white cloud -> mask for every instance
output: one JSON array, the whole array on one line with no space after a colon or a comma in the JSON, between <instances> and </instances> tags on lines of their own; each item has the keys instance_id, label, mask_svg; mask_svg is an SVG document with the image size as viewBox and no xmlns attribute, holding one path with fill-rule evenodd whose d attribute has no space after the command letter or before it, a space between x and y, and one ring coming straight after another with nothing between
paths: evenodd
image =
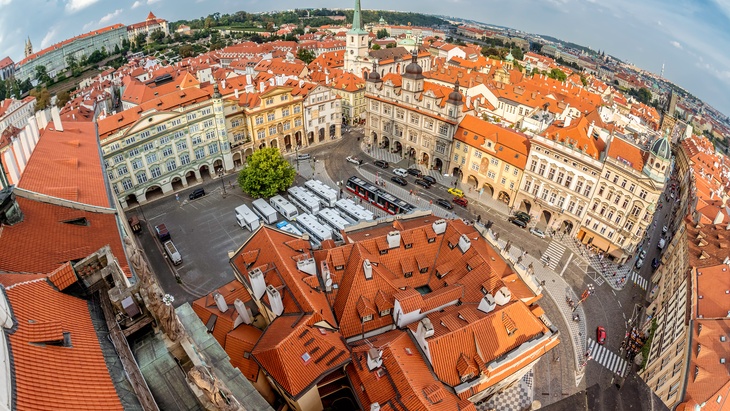
<instances>
[{"instance_id":1,"label":"white cloud","mask_svg":"<svg viewBox=\"0 0 730 411\"><path fill-rule=\"evenodd\" d=\"M683 47L679 42L675 41L671 41L670 44L676 48L680 49L681 51L683 48Z\"/></svg>"},{"instance_id":2,"label":"white cloud","mask_svg":"<svg viewBox=\"0 0 730 411\"><path fill-rule=\"evenodd\" d=\"M90 6L94 4L100 0L69 0L66 6L66 10L71 13L77 12Z\"/></svg>"},{"instance_id":3,"label":"white cloud","mask_svg":"<svg viewBox=\"0 0 730 411\"><path fill-rule=\"evenodd\" d=\"M43 49L53 44L53 40L56 35L57 35L58 31L58 26L52 26L43 38L41 42L40 49Z\"/></svg>"},{"instance_id":4,"label":"white cloud","mask_svg":"<svg viewBox=\"0 0 730 411\"><path fill-rule=\"evenodd\" d=\"M147 0L147 4L149 5L160 2L162 0Z\"/></svg>"},{"instance_id":5,"label":"white cloud","mask_svg":"<svg viewBox=\"0 0 730 411\"><path fill-rule=\"evenodd\" d=\"M0 0L0 6L4 5L8 5L10 4L12 0Z\"/></svg>"},{"instance_id":6,"label":"white cloud","mask_svg":"<svg viewBox=\"0 0 730 411\"><path fill-rule=\"evenodd\" d=\"M138 1L135 1L131 7L132 9L136 9L137 8L143 4L141 1L137 0Z\"/></svg>"},{"instance_id":7,"label":"white cloud","mask_svg":"<svg viewBox=\"0 0 730 411\"><path fill-rule=\"evenodd\" d=\"M90 21L83 26L83 30L86 31L87 31L97 23L94 21Z\"/></svg>"},{"instance_id":8,"label":"white cloud","mask_svg":"<svg viewBox=\"0 0 730 411\"><path fill-rule=\"evenodd\" d=\"M113 19L120 15L123 11L122 9L118 9L102 17L99 21L99 25L105 24L109 22Z\"/></svg>"}]
</instances>

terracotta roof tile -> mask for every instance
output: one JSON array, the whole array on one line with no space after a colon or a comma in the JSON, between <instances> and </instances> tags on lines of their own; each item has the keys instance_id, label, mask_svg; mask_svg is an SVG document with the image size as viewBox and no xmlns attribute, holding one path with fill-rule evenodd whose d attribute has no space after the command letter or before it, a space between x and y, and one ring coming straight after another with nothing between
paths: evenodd
<instances>
[{"instance_id":1,"label":"terracotta roof tile","mask_svg":"<svg viewBox=\"0 0 730 411\"><path fill-rule=\"evenodd\" d=\"M643 170L644 162L643 150L640 148L618 137L614 137L611 141L607 154L610 157L627 164L636 170L641 172Z\"/></svg>"},{"instance_id":2,"label":"terracotta roof tile","mask_svg":"<svg viewBox=\"0 0 730 411\"><path fill-rule=\"evenodd\" d=\"M19 284L5 290L18 323L18 330L8 336L13 354L17 407L20 410L43 409L66 410L122 410L122 406L108 371L95 329L90 318L87 302L57 291L45 279L29 283ZM38 343L42 341L63 340L63 332L69 332L72 347Z\"/></svg>"},{"instance_id":3,"label":"terracotta roof tile","mask_svg":"<svg viewBox=\"0 0 730 411\"><path fill-rule=\"evenodd\" d=\"M78 279L75 272L71 266L70 262L69 262L62 265L51 273L48 277L51 282L60 290L63 290L75 283Z\"/></svg>"}]
</instances>

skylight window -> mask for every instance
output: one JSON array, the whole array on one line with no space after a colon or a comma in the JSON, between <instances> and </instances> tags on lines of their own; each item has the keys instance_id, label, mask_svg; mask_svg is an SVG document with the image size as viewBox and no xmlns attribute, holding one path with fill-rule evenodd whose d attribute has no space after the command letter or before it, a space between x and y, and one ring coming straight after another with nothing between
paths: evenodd
<instances>
[{"instance_id":1,"label":"skylight window","mask_svg":"<svg viewBox=\"0 0 730 411\"><path fill-rule=\"evenodd\" d=\"M310 361L311 359L310 353L306 352L302 354L301 357L304 363L306 363Z\"/></svg>"}]
</instances>

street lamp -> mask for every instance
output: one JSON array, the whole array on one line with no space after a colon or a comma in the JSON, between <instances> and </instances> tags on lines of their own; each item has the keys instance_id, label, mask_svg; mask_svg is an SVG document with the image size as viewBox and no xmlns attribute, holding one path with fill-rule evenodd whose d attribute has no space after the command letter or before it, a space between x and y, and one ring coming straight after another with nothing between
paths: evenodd
<instances>
[{"instance_id":1,"label":"street lamp","mask_svg":"<svg viewBox=\"0 0 730 411\"><path fill-rule=\"evenodd\" d=\"M588 284L586 290L582 293L581 298L574 306L572 311L575 311L578 306L585 301L588 297L594 293L594 288L593 284Z\"/></svg>"},{"instance_id":2,"label":"street lamp","mask_svg":"<svg viewBox=\"0 0 730 411\"><path fill-rule=\"evenodd\" d=\"M225 175L225 173L223 167L218 170L218 173L217 173L222 185L223 193L223 197L225 197L227 196L227 192L225 186L225 184L223 178Z\"/></svg>"},{"instance_id":3,"label":"street lamp","mask_svg":"<svg viewBox=\"0 0 730 411\"><path fill-rule=\"evenodd\" d=\"M299 172L299 157L298 152L299 144L296 144L295 147L295 158L296 162L297 172Z\"/></svg>"}]
</instances>

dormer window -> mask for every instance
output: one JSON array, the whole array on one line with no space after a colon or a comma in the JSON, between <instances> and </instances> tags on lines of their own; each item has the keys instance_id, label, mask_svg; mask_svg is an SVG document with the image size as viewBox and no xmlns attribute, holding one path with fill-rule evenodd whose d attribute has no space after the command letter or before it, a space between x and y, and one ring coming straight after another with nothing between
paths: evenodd
<instances>
[{"instance_id":1,"label":"dormer window","mask_svg":"<svg viewBox=\"0 0 730 411\"><path fill-rule=\"evenodd\" d=\"M382 317L386 316L390 314L391 310L390 308L386 309L385 309L381 311L380 312L380 316Z\"/></svg>"},{"instance_id":2,"label":"dormer window","mask_svg":"<svg viewBox=\"0 0 730 411\"><path fill-rule=\"evenodd\" d=\"M428 243L434 243L436 240L436 238L434 237L432 238L428 238Z\"/></svg>"},{"instance_id":3,"label":"dormer window","mask_svg":"<svg viewBox=\"0 0 730 411\"><path fill-rule=\"evenodd\" d=\"M380 255L383 255L388 254L388 249L382 249L384 250L380 250Z\"/></svg>"},{"instance_id":4,"label":"dormer window","mask_svg":"<svg viewBox=\"0 0 730 411\"><path fill-rule=\"evenodd\" d=\"M413 244L411 243L407 244L405 244L404 247L406 249L408 249L412 248Z\"/></svg>"},{"instance_id":5,"label":"dormer window","mask_svg":"<svg viewBox=\"0 0 730 411\"><path fill-rule=\"evenodd\" d=\"M426 273L428 271L428 267L423 267L425 268L422 268L418 271L421 273Z\"/></svg>"},{"instance_id":6,"label":"dormer window","mask_svg":"<svg viewBox=\"0 0 730 411\"><path fill-rule=\"evenodd\" d=\"M366 322L371 321L373 318L372 314L370 314L362 317L362 321L363 323Z\"/></svg>"},{"instance_id":7,"label":"dormer window","mask_svg":"<svg viewBox=\"0 0 730 411\"><path fill-rule=\"evenodd\" d=\"M473 378L474 377L472 373L469 373L462 376L461 377L461 382L466 382Z\"/></svg>"},{"instance_id":8,"label":"dormer window","mask_svg":"<svg viewBox=\"0 0 730 411\"><path fill-rule=\"evenodd\" d=\"M406 272L405 274L404 272L404 277L407 278L411 278L413 276L413 272Z\"/></svg>"}]
</instances>

